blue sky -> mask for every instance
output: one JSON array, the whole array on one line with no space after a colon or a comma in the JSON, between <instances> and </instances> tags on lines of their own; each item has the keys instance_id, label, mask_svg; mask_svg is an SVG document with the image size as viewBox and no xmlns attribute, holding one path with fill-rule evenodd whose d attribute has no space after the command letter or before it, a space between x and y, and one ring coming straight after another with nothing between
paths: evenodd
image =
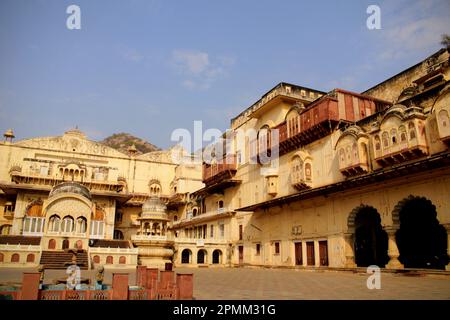
<instances>
[{"instance_id":1,"label":"blue sky","mask_svg":"<svg viewBox=\"0 0 450 320\"><path fill-rule=\"evenodd\" d=\"M0 131L13 128L18 139L40 136L59 135L76 125L92 139L99 140L113 133L128 132L164 148L171 146L170 135L175 128L193 129L193 120L202 120L204 128L227 129L231 118L253 103L268 90L281 81L293 83L325 91L338 87L355 91L363 91L425 58L440 48L440 34L450 32L450 4L448 0L411 1L407 0L389 1L242 1L180 1L119 1L93 0L49 1L1 0L0 5ZM81 30L67 30L66 25L66 7L76 3L81 9ZM381 9L381 30L369 30L366 26L366 7L376 3Z\"/></svg>"}]
</instances>

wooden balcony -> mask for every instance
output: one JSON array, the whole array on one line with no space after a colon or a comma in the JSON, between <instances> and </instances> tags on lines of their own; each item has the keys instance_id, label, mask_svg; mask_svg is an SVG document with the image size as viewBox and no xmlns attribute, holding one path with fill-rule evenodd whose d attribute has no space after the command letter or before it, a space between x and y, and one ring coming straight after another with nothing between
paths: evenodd
<instances>
[{"instance_id":1,"label":"wooden balcony","mask_svg":"<svg viewBox=\"0 0 450 320\"><path fill-rule=\"evenodd\" d=\"M232 154L226 156L222 159L216 163L212 164L203 164L203 181L207 187L208 186L226 180L233 178L237 170L236 155Z\"/></svg>"},{"instance_id":2,"label":"wooden balcony","mask_svg":"<svg viewBox=\"0 0 450 320\"><path fill-rule=\"evenodd\" d=\"M274 128L279 130L279 155L282 155L299 148L327 135L331 133L333 129L339 124L338 105L337 99L330 96L326 96L312 105L300 115L300 130L297 132L288 134L287 124L284 122L276 127Z\"/></svg>"},{"instance_id":3,"label":"wooden balcony","mask_svg":"<svg viewBox=\"0 0 450 320\"><path fill-rule=\"evenodd\" d=\"M386 147L381 150L375 150L375 160L379 165L384 167L418 158L424 156L428 155L428 148L426 145L422 145L416 142L402 142Z\"/></svg>"}]
</instances>

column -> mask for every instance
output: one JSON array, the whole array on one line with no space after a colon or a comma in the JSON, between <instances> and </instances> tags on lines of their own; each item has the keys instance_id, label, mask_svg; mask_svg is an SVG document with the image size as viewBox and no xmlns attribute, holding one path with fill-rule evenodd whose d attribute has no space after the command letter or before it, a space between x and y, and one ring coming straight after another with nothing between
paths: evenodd
<instances>
[{"instance_id":1,"label":"column","mask_svg":"<svg viewBox=\"0 0 450 320\"><path fill-rule=\"evenodd\" d=\"M357 266L355 262L354 249L353 240L354 234L352 233L346 233L344 234L345 246L344 250L345 258L345 267L348 268L356 268Z\"/></svg>"},{"instance_id":2,"label":"column","mask_svg":"<svg viewBox=\"0 0 450 320\"><path fill-rule=\"evenodd\" d=\"M402 269L405 267L400 262L398 259L399 255L399 251L397 245L395 236L398 229L399 228L395 227L391 226L392 227L385 227L384 229L388 235L388 255L390 259L387 265L386 266L387 269Z\"/></svg>"},{"instance_id":3,"label":"column","mask_svg":"<svg viewBox=\"0 0 450 320\"><path fill-rule=\"evenodd\" d=\"M444 224L444 226L447 232L447 254L450 258L450 223L446 223L448 224ZM450 271L450 259L449 262L446 266L446 270L449 271Z\"/></svg>"}]
</instances>

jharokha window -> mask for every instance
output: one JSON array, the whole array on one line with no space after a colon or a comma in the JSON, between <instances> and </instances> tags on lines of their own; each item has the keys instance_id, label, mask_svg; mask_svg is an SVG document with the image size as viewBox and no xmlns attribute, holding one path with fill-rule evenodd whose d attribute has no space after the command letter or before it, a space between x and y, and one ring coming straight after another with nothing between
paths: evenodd
<instances>
[{"instance_id":1,"label":"jharokha window","mask_svg":"<svg viewBox=\"0 0 450 320\"><path fill-rule=\"evenodd\" d=\"M44 228L45 218L42 211L42 200L39 199L34 201L27 206L25 217L23 223L23 234L26 235L33 235L33 234L37 235L42 234Z\"/></svg>"},{"instance_id":2,"label":"jharokha window","mask_svg":"<svg viewBox=\"0 0 450 320\"><path fill-rule=\"evenodd\" d=\"M379 151L380 149L381 151L381 143L380 138L377 134L375 137L375 150Z\"/></svg>"},{"instance_id":3,"label":"jharokha window","mask_svg":"<svg viewBox=\"0 0 450 320\"><path fill-rule=\"evenodd\" d=\"M383 146L385 148L389 147L389 134L387 132L383 132L382 136Z\"/></svg>"},{"instance_id":4,"label":"jharokha window","mask_svg":"<svg viewBox=\"0 0 450 320\"><path fill-rule=\"evenodd\" d=\"M305 166L305 180L308 181L312 181L312 168L310 163L306 163Z\"/></svg>"}]
</instances>

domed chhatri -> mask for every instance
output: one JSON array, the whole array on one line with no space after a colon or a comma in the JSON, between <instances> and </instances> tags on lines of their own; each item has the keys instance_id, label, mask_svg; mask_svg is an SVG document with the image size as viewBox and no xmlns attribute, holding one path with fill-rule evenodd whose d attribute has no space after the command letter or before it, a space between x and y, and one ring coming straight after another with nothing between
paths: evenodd
<instances>
[{"instance_id":1,"label":"domed chhatri","mask_svg":"<svg viewBox=\"0 0 450 320\"><path fill-rule=\"evenodd\" d=\"M64 182L55 186L50 192L49 197L50 197L54 196L58 194L69 193L73 193L81 195L90 200L92 200L92 197L90 192L88 188L81 184L76 182Z\"/></svg>"},{"instance_id":2,"label":"domed chhatri","mask_svg":"<svg viewBox=\"0 0 450 320\"><path fill-rule=\"evenodd\" d=\"M166 205L161 201L159 197L155 196L151 196L142 206L142 208L141 219L164 220L169 221L170 219L168 218Z\"/></svg>"}]
</instances>

